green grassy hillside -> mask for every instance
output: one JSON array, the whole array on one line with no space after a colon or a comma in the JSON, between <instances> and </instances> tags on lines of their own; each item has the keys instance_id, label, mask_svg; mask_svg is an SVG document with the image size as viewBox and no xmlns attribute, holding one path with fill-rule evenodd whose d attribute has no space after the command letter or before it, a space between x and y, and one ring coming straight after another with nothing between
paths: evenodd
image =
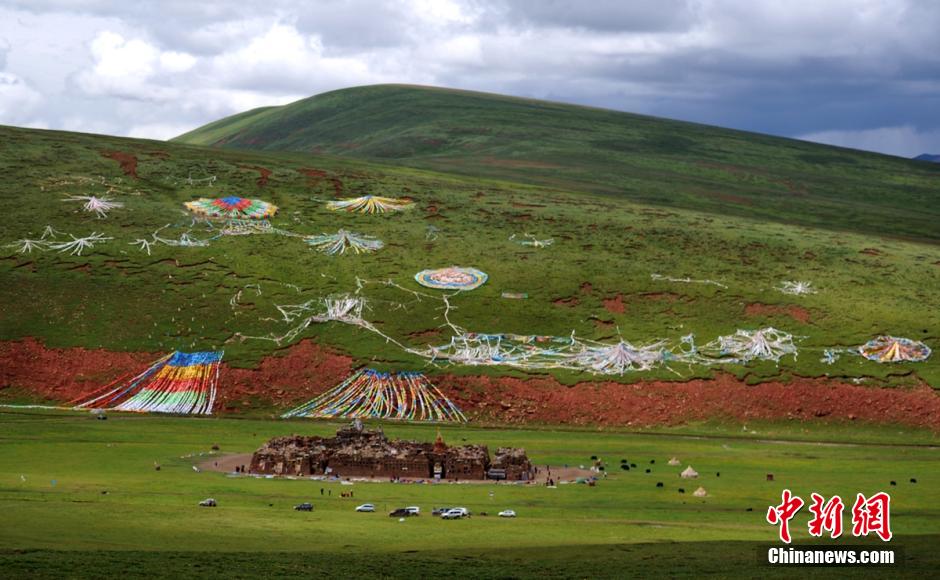
<instances>
[{"instance_id":1,"label":"green grassy hillside","mask_svg":"<svg viewBox=\"0 0 940 580\"><path fill-rule=\"evenodd\" d=\"M284 106L258 109L223 119L176 138L178 142L233 148L314 153L374 160L477 177L498 178L559 189L600 193L622 200L840 230L940 241L940 167L905 159L744 132L613 111L472 92L399 85L377 85L325 93Z\"/></svg>"},{"instance_id":2,"label":"green grassy hillside","mask_svg":"<svg viewBox=\"0 0 940 580\"><path fill-rule=\"evenodd\" d=\"M3 306L2 340L37 337L54 347L79 346L131 351L225 349L227 362L246 367L306 337L350 354L359 365L465 374L521 374L501 367L436 366L361 328L336 323L314 324L281 344L243 337L281 335L296 325L281 322L276 306L298 304L357 289L357 279L372 281L361 289L371 306L363 315L384 333L415 349L449 342L441 301L409 294L423 289L412 280L418 270L455 264L478 267L491 276L485 286L452 298L451 320L470 331L580 337L611 342L619 335L637 345L694 334L699 345L726 333L772 325L800 337L797 359L722 367L748 382L795 376L874 377L876 383L924 381L940 387L940 356L917 364L883 365L846 354L830 366L820 361L825 347L858 345L881 333L912 337L940 348L940 248L932 245L642 204L601 194L458 176L318 155L254 152L61 132L0 128L0 200L5 218L0 225L0 302ZM298 238L276 235L225 236L204 247L152 246L150 255L133 243L170 224L160 235L168 239L212 236L201 224L193 227L182 203L201 196L234 195L264 198L282 208L272 225L302 236L344 228L380 238L388 245L374 254L333 256L318 253ZM395 215L365 215L330 212L323 205L330 198L370 193L412 197L415 208ZM77 256L53 251L18 253L15 240L40 237L46 225L60 232L60 240L101 232L110 239ZM621 381L712 376L716 368L682 366L614 377ZM106 194L125 205L101 220L65 197ZM819 290L817 294L790 297L774 289L784 280L808 280ZM516 242L523 233L556 240L547 248L524 247ZM136 159L136 177L127 175L110 155L115 151ZM653 279L652 273L674 278L711 279L725 286ZM564 382L589 380L593 375L551 371ZM528 293L525 300L503 298L503 292ZM258 167L271 172L262 186ZM384 285L389 279L404 289Z\"/></svg>"}]
</instances>

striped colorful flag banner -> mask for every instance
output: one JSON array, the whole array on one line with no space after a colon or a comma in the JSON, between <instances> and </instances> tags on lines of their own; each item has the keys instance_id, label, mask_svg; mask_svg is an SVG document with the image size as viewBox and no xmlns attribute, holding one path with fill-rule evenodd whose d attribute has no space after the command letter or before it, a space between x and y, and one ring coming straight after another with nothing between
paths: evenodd
<instances>
[{"instance_id":1,"label":"striped colorful flag banner","mask_svg":"<svg viewBox=\"0 0 940 580\"><path fill-rule=\"evenodd\" d=\"M371 369L360 369L339 385L307 403L285 413L283 417L390 419L436 422L466 422L467 418L454 403L450 400L420 372L385 373Z\"/></svg>"},{"instance_id":2,"label":"striped colorful flag banner","mask_svg":"<svg viewBox=\"0 0 940 580\"><path fill-rule=\"evenodd\" d=\"M75 409L101 409L121 411L208 415L212 413L217 393L217 386L223 351L186 353L177 351L161 358L144 371L130 379L123 377L93 392L69 402Z\"/></svg>"}]
</instances>

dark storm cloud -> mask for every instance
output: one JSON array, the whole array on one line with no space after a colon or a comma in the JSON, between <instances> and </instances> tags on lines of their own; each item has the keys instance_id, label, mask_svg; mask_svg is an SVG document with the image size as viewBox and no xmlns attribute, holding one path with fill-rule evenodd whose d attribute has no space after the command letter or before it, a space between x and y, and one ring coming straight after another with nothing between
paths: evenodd
<instances>
[{"instance_id":1,"label":"dark storm cloud","mask_svg":"<svg viewBox=\"0 0 940 580\"><path fill-rule=\"evenodd\" d=\"M752 1L694 0L564 2L551 0L322 0L301 5L285 0L244 2L179 0L116 3L103 1L13 0L0 4L0 122L159 137L166 137L227 114L266 104L277 104L332 89L381 82L404 82L451 86L588 104L874 149L904 155L940 149L940 120L936 114L940 85L940 3L927 1L831 0Z\"/></svg>"}]
</instances>

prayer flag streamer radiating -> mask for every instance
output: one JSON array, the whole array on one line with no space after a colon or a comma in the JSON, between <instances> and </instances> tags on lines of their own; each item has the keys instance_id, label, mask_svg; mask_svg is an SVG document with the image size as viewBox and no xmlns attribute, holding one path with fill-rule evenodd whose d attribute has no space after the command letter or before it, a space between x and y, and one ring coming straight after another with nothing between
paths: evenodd
<instances>
[{"instance_id":1,"label":"prayer flag streamer radiating","mask_svg":"<svg viewBox=\"0 0 940 580\"><path fill-rule=\"evenodd\" d=\"M132 378L122 378L70 402L77 409L102 409L124 411L190 414L211 414L215 400L219 371L223 352L199 352L191 353L175 352L160 359L144 371Z\"/></svg>"},{"instance_id":2,"label":"prayer flag streamer radiating","mask_svg":"<svg viewBox=\"0 0 940 580\"><path fill-rule=\"evenodd\" d=\"M422 373L412 372L386 373L370 369L362 369L353 374L342 383L313 400L286 413L282 417L390 419L436 422L466 422L467 419L457 406L445 396Z\"/></svg>"}]
</instances>

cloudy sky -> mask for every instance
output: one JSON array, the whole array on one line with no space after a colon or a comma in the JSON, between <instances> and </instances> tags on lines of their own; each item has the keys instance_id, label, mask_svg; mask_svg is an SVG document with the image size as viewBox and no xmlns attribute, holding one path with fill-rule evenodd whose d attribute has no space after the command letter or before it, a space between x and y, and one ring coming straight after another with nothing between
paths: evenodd
<instances>
[{"instance_id":1,"label":"cloudy sky","mask_svg":"<svg viewBox=\"0 0 940 580\"><path fill-rule=\"evenodd\" d=\"M302 3L277 0L227 2L212 0L110 1L104 0L0 0L0 124L159 138L167 138L223 116L261 105L281 104L328 90L365 84L399 82L462 88L593 105L806 139L906 156L940 151L940 1L927 0L594 0L587 2L544 0L319 0Z\"/></svg>"}]
</instances>

